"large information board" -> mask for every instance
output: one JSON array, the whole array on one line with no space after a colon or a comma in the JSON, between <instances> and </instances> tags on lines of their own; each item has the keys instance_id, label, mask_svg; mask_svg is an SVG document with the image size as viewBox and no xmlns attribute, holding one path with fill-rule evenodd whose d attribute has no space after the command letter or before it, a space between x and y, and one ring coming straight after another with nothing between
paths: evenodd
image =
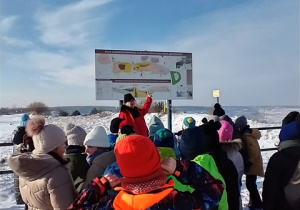
<instances>
[{"instance_id":1,"label":"large information board","mask_svg":"<svg viewBox=\"0 0 300 210\"><path fill-rule=\"evenodd\" d=\"M153 99L158 100L191 99L193 98L192 60L192 53L170 52L142 51L112 50L95 49L95 67L96 89L96 100L122 100L125 93L131 93L135 98L140 99L147 97L147 92L152 93Z\"/></svg>"}]
</instances>

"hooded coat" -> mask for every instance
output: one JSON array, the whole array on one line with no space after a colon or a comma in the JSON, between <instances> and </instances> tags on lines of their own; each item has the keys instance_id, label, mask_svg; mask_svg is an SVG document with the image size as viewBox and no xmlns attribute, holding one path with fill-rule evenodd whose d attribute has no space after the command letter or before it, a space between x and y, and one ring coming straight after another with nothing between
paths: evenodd
<instances>
[{"instance_id":1,"label":"hooded coat","mask_svg":"<svg viewBox=\"0 0 300 210\"><path fill-rule=\"evenodd\" d=\"M235 166L238 173L238 180L241 180L244 173L244 165L242 156L239 152L239 151L242 147L242 141L239 139L235 139L229 142L222 142L221 145L222 149L227 153L227 157L232 161Z\"/></svg>"},{"instance_id":2,"label":"hooded coat","mask_svg":"<svg viewBox=\"0 0 300 210\"><path fill-rule=\"evenodd\" d=\"M133 108L137 110L134 111L138 111L139 115L140 116L134 117L129 110L130 108L125 105L122 106L118 117L124 119L121 124L124 125L129 125L133 127L136 133L136 134L146 136L144 137L148 137L148 130L144 117L148 112L151 106L152 100L152 98L151 97L147 97L146 101L142 108L136 108L138 107Z\"/></svg>"},{"instance_id":3,"label":"hooded coat","mask_svg":"<svg viewBox=\"0 0 300 210\"><path fill-rule=\"evenodd\" d=\"M23 201L27 204L29 209L37 210L40 209L49 209L64 210L68 208L68 207L76 197L76 193L73 184L72 178L68 169L50 155L46 154L35 154L23 153L23 154L11 156L8 160L8 164L11 169L19 176L19 186Z\"/></svg>"},{"instance_id":4,"label":"hooded coat","mask_svg":"<svg viewBox=\"0 0 300 210\"><path fill-rule=\"evenodd\" d=\"M263 165L261 153L260 148L258 141L259 138L260 140L261 135L260 131L257 129L249 129L253 132L245 132L243 136L244 144L245 142L248 153L248 160L251 164L252 163L247 172L244 173L247 175L255 175L263 177L264 175Z\"/></svg>"},{"instance_id":5,"label":"hooded coat","mask_svg":"<svg viewBox=\"0 0 300 210\"><path fill-rule=\"evenodd\" d=\"M159 117L158 119L158 117L154 115L151 119L149 123L149 137L152 138L153 138L154 134L155 136L156 131L157 131L164 128L164 125L160 119Z\"/></svg>"},{"instance_id":6,"label":"hooded coat","mask_svg":"<svg viewBox=\"0 0 300 210\"><path fill-rule=\"evenodd\" d=\"M242 147L242 141L239 139L233 139L235 140L220 143L222 148L227 154L228 159L231 160L235 167L238 175L238 183L239 189L241 192L241 188L242 182L241 182L243 174L244 174L244 163L242 155L239 152L239 151ZM240 206L239 210L243 209L242 204L241 195L239 199L240 200L239 204Z\"/></svg>"}]
</instances>

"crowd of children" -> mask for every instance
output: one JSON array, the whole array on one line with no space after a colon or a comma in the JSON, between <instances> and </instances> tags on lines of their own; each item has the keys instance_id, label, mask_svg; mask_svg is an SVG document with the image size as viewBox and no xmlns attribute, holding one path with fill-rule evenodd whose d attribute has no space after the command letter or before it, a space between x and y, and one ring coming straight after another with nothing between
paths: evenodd
<instances>
[{"instance_id":1,"label":"crowd of children","mask_svg":"<svg viewBox=\"0 0 300 210\"><path fill-rule=\"evenodd\" d=\"M32 149L15 153L8 159L9 166L15 172L17 183L16 197L19 204L23 200L28 209L170 209L222 209L239 210L243 209L240 195L242 174L246 174L246 186L249 192L249 209L292 209L284 196L283 189L294 172L299 160L300 132L300 112L294 112L286 117L279 137L281 142L278 151L271 158L267 168L262 198L257 189L256 182L257 176L264 176L261 153L258 142L260 135L259 130L250 128L245 117L241 116L233 122L225 113L220 104L215 104L213 114L203 119L201 125L196 125L196 121L191 117L186 117L183 122L182 130L174 133L165 128L159 117L154 116L147 127L143 116L148 113L152 101L150 93L142 108L135 107L135 98L130 94L126 94L119 116L110 122L110 134L108 135L102 126L97 126L87 133L82 127L72 124L67 124L63 130L55 125L45 123L45 118L37 116L30 119L26 115L22 121L23 136L32 138ZM15 145L23 145L23 141L19 142Z\"/></svg>"}]
</instances>

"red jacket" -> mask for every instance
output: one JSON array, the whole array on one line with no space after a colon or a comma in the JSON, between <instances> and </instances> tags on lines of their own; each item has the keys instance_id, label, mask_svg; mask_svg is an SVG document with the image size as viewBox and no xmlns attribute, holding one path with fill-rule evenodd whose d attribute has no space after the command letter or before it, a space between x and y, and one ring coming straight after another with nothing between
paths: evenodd
<instances>
[{"instance_id":1,"label":"red jacket","mask_svg":"<svg viewBox=\"0 0 300 210\"><path fill-rule=\"evenodd\" d=\"M130 110L121 110L118 117L124 119L121 123L120 126L125 125L131 125L134 129L136 133L136 134L141 135L148 137L148 130L144 117L148 112L151 106L152 100L152 98L151 97L147 97L146 101L143 106L142 108L137 108L140 115L139 117L133 118L132 114L128 111Z\"/></svg>"}]
</instances>

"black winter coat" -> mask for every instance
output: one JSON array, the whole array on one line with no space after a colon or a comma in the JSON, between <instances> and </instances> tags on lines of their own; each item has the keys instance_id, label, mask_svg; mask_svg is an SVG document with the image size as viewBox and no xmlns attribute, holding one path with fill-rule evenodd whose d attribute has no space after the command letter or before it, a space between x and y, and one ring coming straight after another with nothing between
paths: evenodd
<instances>
[{"instance_id":1,"label":"black winter coat","mask_svg":"<svg viewBox=\"0 0 300 210\"><path fill-rule=\"evenodd\" d=\"M300 140L287 140L289 141L284 141L280 143L279 147L279 151L273 154L268 163L267 168L265 173L265 177L263 185L263 191L262 196L263 198L264 210L293 210L289 206L285 198L284 191L284 187L287 185L293 174L300 158Z\"/></svg>"},{"instance_id":2,"label":"black winter coat","mask_svg":"<svg viewBox=\"0 0 300 210\"><path fill-rule=\"evenodd\" d=\"M238 176L238 173L233 163L230 159L228 159L227 155L223 150L219 150L216 152L214 152L210 155L212 155L215 161L216 165L226 184L227 196L229 210L239 210L240 204L239 206L240 199L239 201L240 195Z\"/></svg>"}]
</instances>

